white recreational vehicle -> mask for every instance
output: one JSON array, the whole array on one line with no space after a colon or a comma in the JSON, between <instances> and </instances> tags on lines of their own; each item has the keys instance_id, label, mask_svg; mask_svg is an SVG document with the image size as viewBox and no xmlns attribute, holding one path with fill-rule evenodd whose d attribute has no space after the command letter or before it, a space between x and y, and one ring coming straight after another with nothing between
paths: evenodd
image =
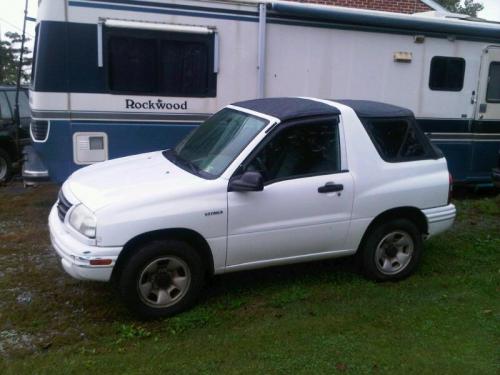
<instances>
[{"instance_id":1,"label":"white recreational vehicle","mask_svg":"<svg viewBox=\"0 0 500 375\"><path fill-rule=\"evenodd\" d=\"M500 143L500 25L439 16L409 15L279 1L221 0L199 1L177 0L40 0L31 93L32 118L31 131L34 148L46 167L47 173L33 173L31 177L49 176L52 180L61 182L79 167L108 159L136 153L172 147L203 120L228 103L258 97L295 96L348 99L370 99L412 108L421 127L443 151L456 182L490 183Z\"/></svg>"}]
</instances>

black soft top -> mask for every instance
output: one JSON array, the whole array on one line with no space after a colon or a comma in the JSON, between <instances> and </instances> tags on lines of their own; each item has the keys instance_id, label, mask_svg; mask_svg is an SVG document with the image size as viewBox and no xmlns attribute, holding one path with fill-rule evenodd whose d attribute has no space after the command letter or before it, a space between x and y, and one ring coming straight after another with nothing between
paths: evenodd
<instances>
[{"instance_id":1,"label":"black soft top","mask_svg":"<svg viewBox=\"0 0 500 375\"><path fill-rule=\"evenodd\" d=\"M278 118L282 121L314 116L329 115L340 115L340 110L334 106L316 101L311 99L291 97L278 97L276 98L267 98L250 100L234 103L234 105ZM414 117L413 111L402 107L380 102L364 100L340 99L341 100L329 99L333 102L337 102L353 109L359 118L385 118L408 117Z\"/></svg>"},{"instance_id":2,"label":"black soft top","mask_svg":"<svg viewBox=\"0 0 500 375\"><path fill-rule=\"evenodd\" d=\"M343 99L339 100L331 100L342 104L346 105L354 110L358 117L363 118L380 118L403 117L413 117L414 115L412 111L406 108L380 102L364 100L358 100Z\"/></svg>"},{"instance_id":3,"label":"black soft top","mask_svg":"<svg viewBox=\"0 0 500 375\"><path fill-rule=\"evenodd\" d=\"M340 111L336 107L309 99L289 97L278 97L276 98L268 98L251 100L234 103L234 105L278 118L282 121L293 119L313 116L330 115L339 115Z\"/></svg>"}]
</instances>

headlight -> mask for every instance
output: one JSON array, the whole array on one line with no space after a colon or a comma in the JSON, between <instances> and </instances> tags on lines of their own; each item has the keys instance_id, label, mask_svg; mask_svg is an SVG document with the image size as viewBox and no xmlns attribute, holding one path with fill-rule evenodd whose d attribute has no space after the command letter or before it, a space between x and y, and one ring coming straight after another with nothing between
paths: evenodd
<instances>
[{"instance_id":1,"label":"headlight","mask_svg":"<svg viewBox=\"0 0 500 375\"><path fill-rule=\"evenodd\" d=\"M96 219L94 215L88 208L81 204L79 204L73 209L69 218L69 222L71 226L84 235L90 238L95 238L96 234Z\"/></svg>"}]
</instances>

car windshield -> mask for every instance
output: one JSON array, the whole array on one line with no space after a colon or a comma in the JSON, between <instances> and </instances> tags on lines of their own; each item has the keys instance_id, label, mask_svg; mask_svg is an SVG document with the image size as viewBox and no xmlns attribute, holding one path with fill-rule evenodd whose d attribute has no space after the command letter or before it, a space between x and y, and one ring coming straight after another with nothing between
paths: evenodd
<instances>
[{"instance_id":1,"label":"car windshield","mask_svg":"<svg viewBox=\"0 0 500 375\"><path fill-rule=\"evenodd\" d=\"M190 134L173 149L165 151L164 155L171 161L183 168L204 178L215 178L221 175L225 170L260 131L268 124L267 120L236 110L225 108L212 116Z\"/></svg>"}]
</instances>

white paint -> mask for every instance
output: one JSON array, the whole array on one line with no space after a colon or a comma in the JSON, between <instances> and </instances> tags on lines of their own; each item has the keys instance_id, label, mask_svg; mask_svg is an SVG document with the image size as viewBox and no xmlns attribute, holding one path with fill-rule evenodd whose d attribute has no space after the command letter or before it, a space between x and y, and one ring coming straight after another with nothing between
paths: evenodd
<instances>
[{"instance_id":1,"label":"white paint","mask_svg":"<svg viewBox=\"0 0 500 375\"><path fill-rule=\"evenodd\" d=\"M417 117L457 119L474 117L476 106L471 100L473 91L477 91L480 80L481 57L488 43L426 37L424 43L414 43L414 35L405 35L272 24L268 19L265 33L259 33L258 12L258 2L220 1L178 1L183 4L227 9L251 11L255 13L254 22L116 10L84 8L71 6L68 11L70 22L91 23L96 25L104 19L123 25L160 25L164 27L171 25L186 25L194 30L217 30L215 65L217 72L217 98L175 98L127 95L69 93L69 97L73 111L101 111L112 112L133 111L124 107L125 99L175 101L188 102L188 113L212 113L233 102L257 97L263 94L268 97L277 96L309 96L328 98L372 99L406 107L412 109ZM435 56L463 57L466 61L466 71L463 89L459 92L432 91L429 87L430 61ZM68 97L48 93L34 92L33 108L37 110L68 110ZM63 15L63 0L45 1L41 3L39 20L60 20ZM402 50L412 56L411 63L399 63L394 61L394 54ZM460 20L435 17L435 22L470 26L472 22ZM261 42L266 41L265 58L259 52L259 34ZM421 16L392 14L397 19L422 18ZM473 23L485 28L498 28L498 25ZM381 14L375 11L355 10L361 14ZM266 69L256 69L256 63ZM157 3L170 3L164 0Z\"/></svg>"}]
</instances>

